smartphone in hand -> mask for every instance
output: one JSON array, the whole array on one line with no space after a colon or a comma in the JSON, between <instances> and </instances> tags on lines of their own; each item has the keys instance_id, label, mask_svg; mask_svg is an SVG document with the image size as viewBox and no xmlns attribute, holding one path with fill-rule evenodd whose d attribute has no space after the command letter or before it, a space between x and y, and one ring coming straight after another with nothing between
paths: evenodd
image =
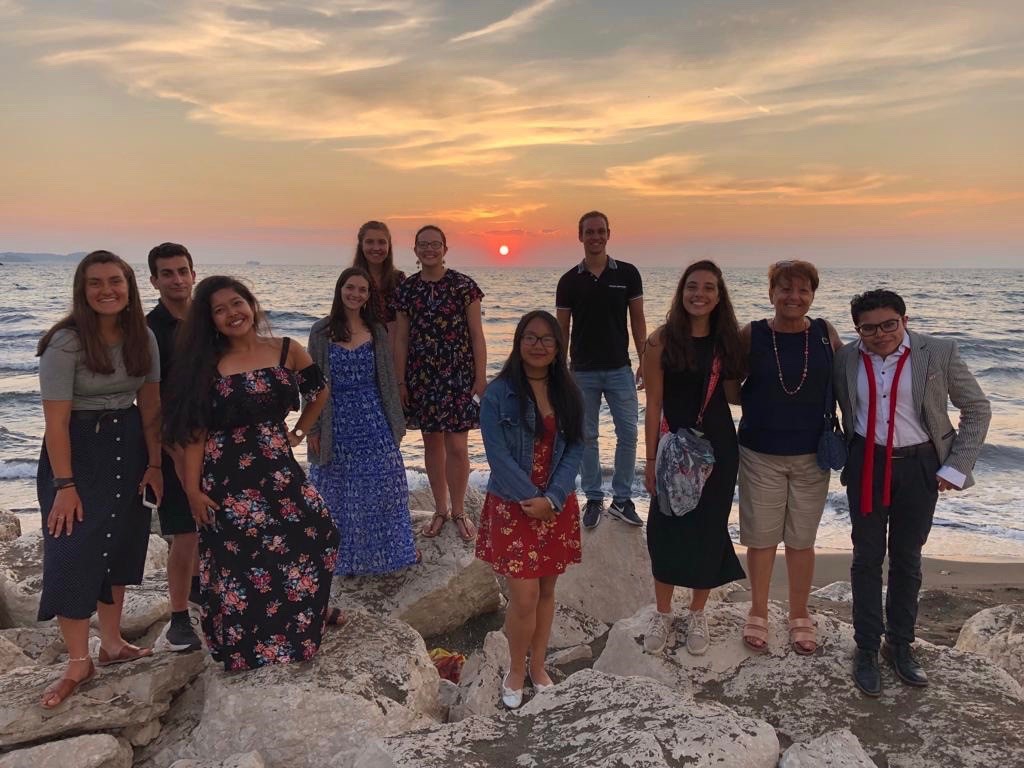
<instances>
[{"instance_id":1,"label":"smartphone in hand","mask_svg":"<svg viewBox=\"0 0 1024 768\"><path fill-rule=\"evenodd\" d=\"M155 494L153 490L149 485L145 485L143 489L142 498L142 505L155 512L158 508Z\"/></svg>"}]
</instances>

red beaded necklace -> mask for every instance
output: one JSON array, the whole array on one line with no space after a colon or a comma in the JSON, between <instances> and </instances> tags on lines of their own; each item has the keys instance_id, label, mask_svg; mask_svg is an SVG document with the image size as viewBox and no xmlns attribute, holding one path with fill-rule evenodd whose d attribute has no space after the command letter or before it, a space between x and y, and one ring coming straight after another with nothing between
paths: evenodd
<instances>
[{"instance_id":1,"label":"red beaded necklace","mask_svg":"<svg viewBox=\"0 0 1024 768\"><path fill-rule=\"evenodd\" d=\"M809 323L804 330L804 357L803 368L799 382L795 389L791 390L787 388L784 379L774 325L770 320L768 324L771 331L773 348L777 367L779 383L784 393L790 396L794 396L800 391L806 380L808 372L809 360Z\"/></svg>"}]
</instances>

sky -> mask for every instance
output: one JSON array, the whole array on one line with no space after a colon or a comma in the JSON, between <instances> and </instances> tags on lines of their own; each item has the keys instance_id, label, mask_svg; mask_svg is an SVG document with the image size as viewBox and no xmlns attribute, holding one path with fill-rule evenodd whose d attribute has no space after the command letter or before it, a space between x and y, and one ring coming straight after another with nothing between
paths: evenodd
<instances>
[{"instance_id":1,"label":"sky","mask_svg":"<svg viewBox=\"0 0 1024 768\"><path fill-rule=\"evenodd\" d=\"M0 0L0 251L66 252L108 248L135 261L162 240L184 242L202 260L347 264L361 222L380 218L392 227L396 250L407 262L417 226L434 222L446 229L452 264L564 265L581 258L576 221L586 210L602 209L611 222L610 253L642 265L677 264L708 256L733 265L759 265L781 258L807 258L822 265L1009 266L1024 264L1024 16L1018 0L967 3L876 0L668 1L499 0L225 0L130 2Z\"/></svg>"}]
</instances>

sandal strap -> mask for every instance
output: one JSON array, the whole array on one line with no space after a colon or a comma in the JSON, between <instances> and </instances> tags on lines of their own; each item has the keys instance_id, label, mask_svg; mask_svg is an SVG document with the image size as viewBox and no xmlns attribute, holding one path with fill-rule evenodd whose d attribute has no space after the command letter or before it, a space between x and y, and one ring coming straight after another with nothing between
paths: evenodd
<instances>
[{"instance_id":1,"label":"sandal strap","mask_svg":"<svg viewBox=\"0 0 1024 768\"><path fill-rule=\"evenodd\" d=\"M791 631L797 629L816 629L817 623L814 619L807 617L789 619L789 627Z\"/></svg>"}]
</instances>

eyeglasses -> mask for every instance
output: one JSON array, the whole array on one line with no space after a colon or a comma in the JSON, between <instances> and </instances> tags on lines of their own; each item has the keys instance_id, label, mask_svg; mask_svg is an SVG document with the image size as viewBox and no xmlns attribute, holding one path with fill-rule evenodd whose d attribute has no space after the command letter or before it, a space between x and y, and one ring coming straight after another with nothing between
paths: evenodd
<instances>
[{"instance_id":1,"label":"eyeglasses","mask_svg":"<svg viewBox=\"0 0 1024 768\"><path fill-rule=\"evenodd\" d=\"M416 248L420 250L439 250L444 247L444 243L441 241L434 240L436 241L416 241Z\"/></svg>"},{"instance_id":2,"label":"eyeglasses","mask_svg":"<svg viewBox=\"0 0 1024 768\"><path fill-rule=\"evenodd\" d=\"M901 324L901 319L890 319L879 323L866 323L855 327L860 336L865 337L875 336L880 331L884 333L889 333L895 331Z\"/></svg>"},{"instance_id":3,"label":"eyeglasses","mask_svg":"<svg viewBox=\"0 0 1024 768\"><path fill-rule=\"evenodd\" d=\"M557 338L552 335L538 336L529 332L522 337L522 343L530 347L535 346L539 343L544 347L550 349L555 347L557 343Z\"/></svg>"}]
</instances>

